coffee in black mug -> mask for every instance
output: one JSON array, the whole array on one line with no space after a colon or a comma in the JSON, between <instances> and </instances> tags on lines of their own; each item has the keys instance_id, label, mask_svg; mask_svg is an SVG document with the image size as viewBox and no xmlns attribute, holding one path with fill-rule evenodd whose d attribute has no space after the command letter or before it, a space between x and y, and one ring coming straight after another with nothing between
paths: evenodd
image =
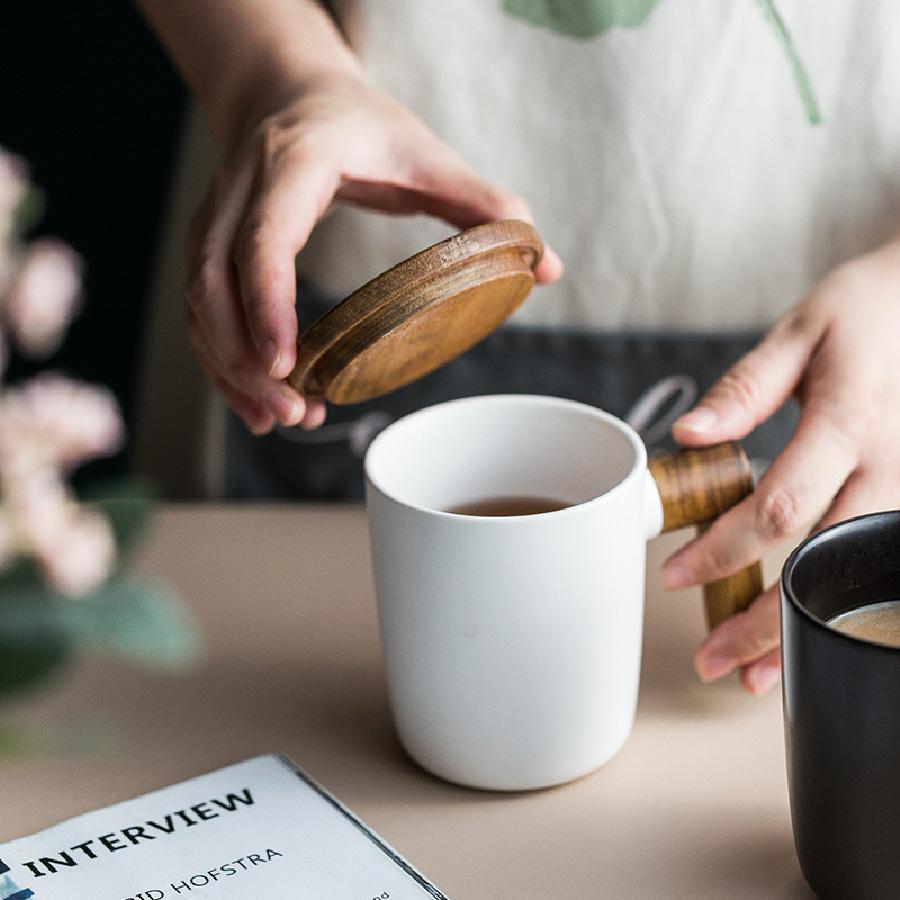
<instances>
[{"instance_id":1,"label":"coffee in black mug","mask_svg":"<svg viewBox=\"0 0 900 900\"><path fill-rule=\"evenodd\" d=\"M781 583L783 686L786 750L794 837L801 869L810 886L824 900L895 900L900 897L900 647L854 637L840 631L852 611L871 606L873 614L891 610L893 601L900 599L900 510L858 517L815 534L796 549L784 566Z\"/></svg>"}]
</instances>

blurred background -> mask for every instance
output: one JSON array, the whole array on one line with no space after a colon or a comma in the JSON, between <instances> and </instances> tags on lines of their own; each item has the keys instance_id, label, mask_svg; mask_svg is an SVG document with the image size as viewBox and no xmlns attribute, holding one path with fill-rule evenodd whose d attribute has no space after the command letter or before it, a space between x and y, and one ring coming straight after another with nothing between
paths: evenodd
<instances>
[{"instance_id":1,"label":"blurred background","mask_svg":"<svg viewBox=\"0 0 900 900\"><path fill-rule=\"evenodd\" d=\"M60 4L57 0L30 0L26 3L0 3L0 144L30 162L31 176L46 198L45 214L33 233L59 236L75 248L85 260L85 306L48 366L111 387L120 402L130 437L123 451L110 458L94 461L77 474L81 480L122 475L150 441L147 426L137 421L137 396L154 389L141 383L141 363L154 328L151 303L160 290L161 241L166 231L168 202L175 186L174 165L186 115L186 95L181 82L131 4L94 0ZM34 366L17 358L9 373L11 380L30 374ZM169 296L173 316L180 316L180 292ZM185 365L186 355L180 346L171 352Z\"/></svg>"},{"instance_id":2,"label":"blurred background","mask_svg":"<svg viewBox=\"0 0 900 900\"><path fill-rule=\"evenodd\" d=\"M85 306L47 366L112 389L122 410L128 435L123 451L91 462L75 474L76 484L132 473L149 478L164 497L175 499L222 498L238 499L293 496L280 490L301 467L308 474L301 496L334 497L333 481L361 486L359 452L335 455L334 443L345 438L307 439L301 466L298 439L251 441L242 427L229 426L222 400L208 388L189 352L183 321L184 250L186 226L214 167L214 143L157 41L130 3L84 0L76 4L33 0L0 4L0 146L30 162L31 180L43 191L47 208L32 237L53 234L74 247L86 263ZM626 388L607 371L628 370L617 361L636 353L628 341L609 344L610 369L596 368L595 383L580 379L586 398L623 417L643 389L675 371L702 369L701 389L755 342L759 329L755 323L747 332L726 335L715 351L704 341L702 367L689 348L678 360L642 356L640 378ZM765 84L757 90L757 73L746 82L747 96L764 98L760 106L774 134L790 128L781 143L799 148L792 158L797 171L819 172L805 163L821 139L801 109L781 48L755 10L747 10L754 41L741 51L750 59L761 53ZM795 267L795 282L823 268L831 235L842 259L875 244L873 234L897 218L869 215L862 205L856 218L843 215L839 196L861 196L853 179L845 178L845 194L832 198L830 190L810 195L822 234L808 242L814 249L808 269ZM504 389L574 395L555 374L573 368L562 354L553 352L539 382L528 366ZM473 393L473 385L498 387L476 367L468 370L462 389L449 378L409 400L396 392L399 413L448 398L439 392ZM410 240L409 251L393 254L398 260L423 244L420 231L436 240L447 233L441 225L419 221L378 227L398 232L384 246ZM271 472L276 489L247 475L237 486L225 467L225 436L231 441L231 469L252 471L247 461L257 456ZM328 425L366 424L356 411L331 411ZM33 373L36 366L16 358L7 376L13 383ZM770 428L776 443L792 430L793 409ZM733 116L744 116L742 102L736 98L727 106ZM795 170L779 164L777 186ZM761 217L763 238L779 234ZM630 197L625 188L618 208L629 209ZM300 315L314 309L307 291ZM841 215L818 215L822 204ZM348 477L332 459L346 459ZM774 96L785 107L769 111ZM318 477L317 460L329 459ZM373 224L358 216L357 229ZM496 380L496 364L485 369ZM851 147L852 160L865 159Z\"/></svg>"}]
</instances>

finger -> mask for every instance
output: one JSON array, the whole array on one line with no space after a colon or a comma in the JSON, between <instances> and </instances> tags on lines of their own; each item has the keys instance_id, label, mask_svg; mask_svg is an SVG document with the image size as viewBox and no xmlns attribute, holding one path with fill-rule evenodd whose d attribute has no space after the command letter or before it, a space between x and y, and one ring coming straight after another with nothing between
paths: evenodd
<instances>
[{"instance_id":1,"label":"finger","mask_svg":"<svg viewBox=\"0 0 900 900\"><path fill-rule=\"evenodd\" d=\"M282 425L291 426L301 423L307 409L304 399L286 383L271 378L263 372L245 331L240 331L240 324L233 319L224 318L216 324L214 345L195 319L188 322L188 335L195 353L216 376L240 394L249 397L264 408Z\"/></svg>"},{"instance_id":2,"label":"finger","mask_svg":"<svg viewBox=\"0 0 900 900\"><path fill-rule=\"evenodd\" d=\"M520 205L524 202L512 195L509 201L498 200L497 205L487 204L492 211L487 213L483 203L481 213L475 214L449 209L443 200L438 199L427 193L409 188L392 185L356 182L351 186L340 188L338 198L366 207L399 214L425 213L448 222L459 228L466 228L486 222L507 219L519 219L533 224L530 212L526 215ZM559 279L563 273L564 266L559 256L548 243L544 243L542 256L534 271L538 283L550 283Z\"/></svg>"},{"instance_id":3,"label":"finger","mask_svg":"<svg viewBox=\"0 0 900 900\"><path fill-rule=\"evenodd\" d=\"M354 179L341 186L337 195L342 199L396 213L421 212L463 229L487 222L505 219L518 219L534 224L533 215L527 203L519 196L479 177L457 154L437 141L418 138L401 152L406 161L400 168L409 174L406 180L399 182L393 177L380 182ZM536 280L545 283L557 280L563 272L563 264L554 250L545 243L542 257L535 270Z\"/></svg>"},{"instance_id":4,"label":"finger","mask_svg":"<svg viewBox=\"0 0 900 900\"><path fill-rule=\"evenodd\" d=\"M777 411L792 394L801 378L810 356L820 336L820 328L803 315L793 313L776 324L760 344L741 359L711 388L694 409L677 420L673 427L673 436L681 445L696 446L742 438Z\"/></svg>"},{"instance_id":5,"label":"finger","mask_svg":"<svg viewBox=\"0 0 900 900\"><path fill-rule=\"evenodd\" d=\"M703 682L715 681L729 674L739 667L749 665L765 657L780 646L780 634L779 588L776 584L763 593L746 611L732 616L716 628L699 647L694 658L694 669Z\"/></svg>"},{"instance_id":6,"label":"finger","mask_svg":"<svg viewBox=\"0 0 900 900\"><path fill-rule=\"evenodd\" d=\"M298 153L286 157L269 171L258 174L256 188L236 232L233 254L239 281L240 296L249 334L268 374L275 379L287 378L296 363L297 330L295 257L306 243L313 228L330 204L338 184L338 175L320 164L314 165Z\"/></svg>"},{"instance_id":7,"label":"finger","mask_svg":"<svg viewBox=\"0 0 900 900\"><path fill-rule=\"evenodd\" d=\"M226 277L230 267L229 249L232 243L235 230L245 207L252 183L253 172L245 168L217 172L191 222L187 234L187 260L189 276L187 294L188 306L198 318L201 310L197 309L193 301L208 294L207 282L214 282L217 289L231 290L236 286ZM237 299L235 294L231 299Z\"/></svg>"},{"instance_id":8,"label":"finger","mask_svg":"<svg viewBox=\"0 0 900 900\"><path fill-rule=\"evenodd\" d=\"M256 436L260 436L270 433L274 426L275 420L271 413L266 410L250 398L231 387L225 380L219 377L212 377L213 383L220 392L228 404L242 420L250 432Z\"/></svg>"},{"instance_id":9,"label":"finger","mask_svg":"<svg viewBox=\"0 0 900 900\"><path fill-rule=\"evenodd\" d=\"M817 522L812 531L816 532L855 516L897 508L900 504L900 481L890 477L885 477L884 473L860 469L853 473L844 485L823 517Z\"/></svg>"},{"instance_id":10,"label":"finger","mask_svg":"<svg viewBox=\"0 0 900 900\"><path fill-rule=\"evenodd\" d=\"M307 409L305 414L301 423L302 428L306 430L313 430L319 427L324 423L326 416L326 405L320 401L307 401Z\"/></svg>"},{"instance_id":11,"label":"finger","mask_svg":"<svg viewBox=\"0 0 900 900\"><path fill-rule=\"evenodd\" d=\"M211 193L204 202L192 228L191 245L191 274L186 295L187 301L188 333L195 351L216 374L233 388L263 406L283 425L290 426L300 423L306 411L303 398L286 384L268 375L251 342L230 259L231 235L236 228L251 176L244 170L233 175L217 206Z\"/></svg>"},{"instance_id":12,"label":"finger","mask_svg":"<svg viewBox=\"0 0 900 900\"><path fill-rule=\"evenodd\" d=\"M847 435L834 416L818 403L811 403L804 411L793 438L769 468L753 493L718 519L709 530L675 554L665 563L662 582L671 589L712 581L728 576L757 560L783 540L797 533L824 513L857 465L859 453L853 438Z\"/></svg>"},{"instance_id":13,"label":"finger","mask_svg":"<svg viewBox=\"0 0 900 900\"><path fill-rule=\"evenodd\" d=\"M288 387L266 376L250 345L243 311L233 275L230 254L235 229L243 211L252 181L252 172L246 166L229 172L220 172L193 220L189 235L189 280L186 292L188 331L191 342L206 371L216 373L212 377L228 383L234 391L251 398L284 424L296 424L306 411L301 398Z\"/></svg>"},{"instance_id":14,"label":"finger","mask_svg":"<svg viewBox=\"0 0 900 900\"><path fill-rule=\"evenodd\" d=\"M269 411L265 409L251 398L235 389L226 381L198 354L198 362L208 379L222 394L228 404L243 422L251 433L258 436L268 433L274 425L274 418Z\"/></svg>"},{"instance_id":15,"label":"finger","mask_svg":"<svg viewBox=\"0 0 900 900\"><path fill-rule=\"evenodd\" d=\"M506 219L519 219L533 224L532 215L522 199L478 179L479 196L470 202L462 204L445 196L436 196L427 189L421 190L389 184L366 183L357 181L338 190L339 199L397 214L424 213L443 220L459 228L465 228L491 221ZM557 281L564 271L562 260L549 244L544 243L542 257L535 269L536 280L542 284Z\"/></svg>"},{"instance_id":16,"label":"finger","mask_svg":"<svg viewBox=\"0 0 900 900\"><path fill-rule=\"evenodd\" d=\"M758 697L767 693L779 682L781 675L781 656L780 649L776 648L752 663L742 668L740 679L742 685L747 692Z\"/></svg>"},{"instance_id":17,"label":"finger","mask_svg":"<svg viewBox=\"0 0 900 900\"><path fill-rule=\"evenodd\" d=\"M523 198L479 177L460 160L431 170L421 178L427 190L427 198L422 211L440 218L459 228L467 228L481 223L506 219L518 219L534 225L533 213ZM550 245L545 243L541 259L535 269L536 280L540 283L550 283L559 279L563 272L563 262Z\"/></svg>"}]
</instances>

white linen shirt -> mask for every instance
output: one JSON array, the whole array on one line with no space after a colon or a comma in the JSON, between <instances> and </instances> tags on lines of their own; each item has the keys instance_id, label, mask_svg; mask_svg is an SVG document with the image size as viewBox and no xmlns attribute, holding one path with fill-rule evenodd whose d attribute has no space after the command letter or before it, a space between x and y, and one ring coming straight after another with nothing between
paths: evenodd
<instances>
[{"instance_id":1,"label":"white linen shirt","mask_svg":"<svg viewBox=\"0 0 900 900\"><path fill-rule=\"evenodd\" d=\"M536 290L513 319L520 323L614 329L732 331L764 327L803 296L828 269L900 232L900 1L882 0L779 0L778 4L808 71L823 115L822 125L809 124L784 53L755 0L661 0L643 27L616 28L587 41L565 37L508 15L497 0L335 0L331 6L374 82L419 115L482 175L522 195L531 204L539 231L563 258L567 268L561 283ZM300 273L328 293L342 297L379 272L453 230L425 219L392 217L343 206L319 225L298 263Z\"/></svg>"}]
</instances>

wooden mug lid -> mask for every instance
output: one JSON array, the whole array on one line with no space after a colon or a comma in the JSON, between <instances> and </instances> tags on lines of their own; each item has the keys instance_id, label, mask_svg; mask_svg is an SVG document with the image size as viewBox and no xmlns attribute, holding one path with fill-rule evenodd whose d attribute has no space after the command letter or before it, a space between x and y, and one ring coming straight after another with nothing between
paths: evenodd
<instances>
[{"instance_id":1,"label":"wooden mug lid","mask_svg":"<svg viewBox=\"0 0 900 900\"><path fill-rule=\"evenodd\" d=\"M534 227L520 220L506 220L473 227L419 252L368 282L312 324L299 338L297 364L287 380L302 395L339 404L357 403L386 394L429 373L469 349L505 321L527 296L534 283L534 269L542 255L543 245Z\"/></svg>"}]
</instances>

